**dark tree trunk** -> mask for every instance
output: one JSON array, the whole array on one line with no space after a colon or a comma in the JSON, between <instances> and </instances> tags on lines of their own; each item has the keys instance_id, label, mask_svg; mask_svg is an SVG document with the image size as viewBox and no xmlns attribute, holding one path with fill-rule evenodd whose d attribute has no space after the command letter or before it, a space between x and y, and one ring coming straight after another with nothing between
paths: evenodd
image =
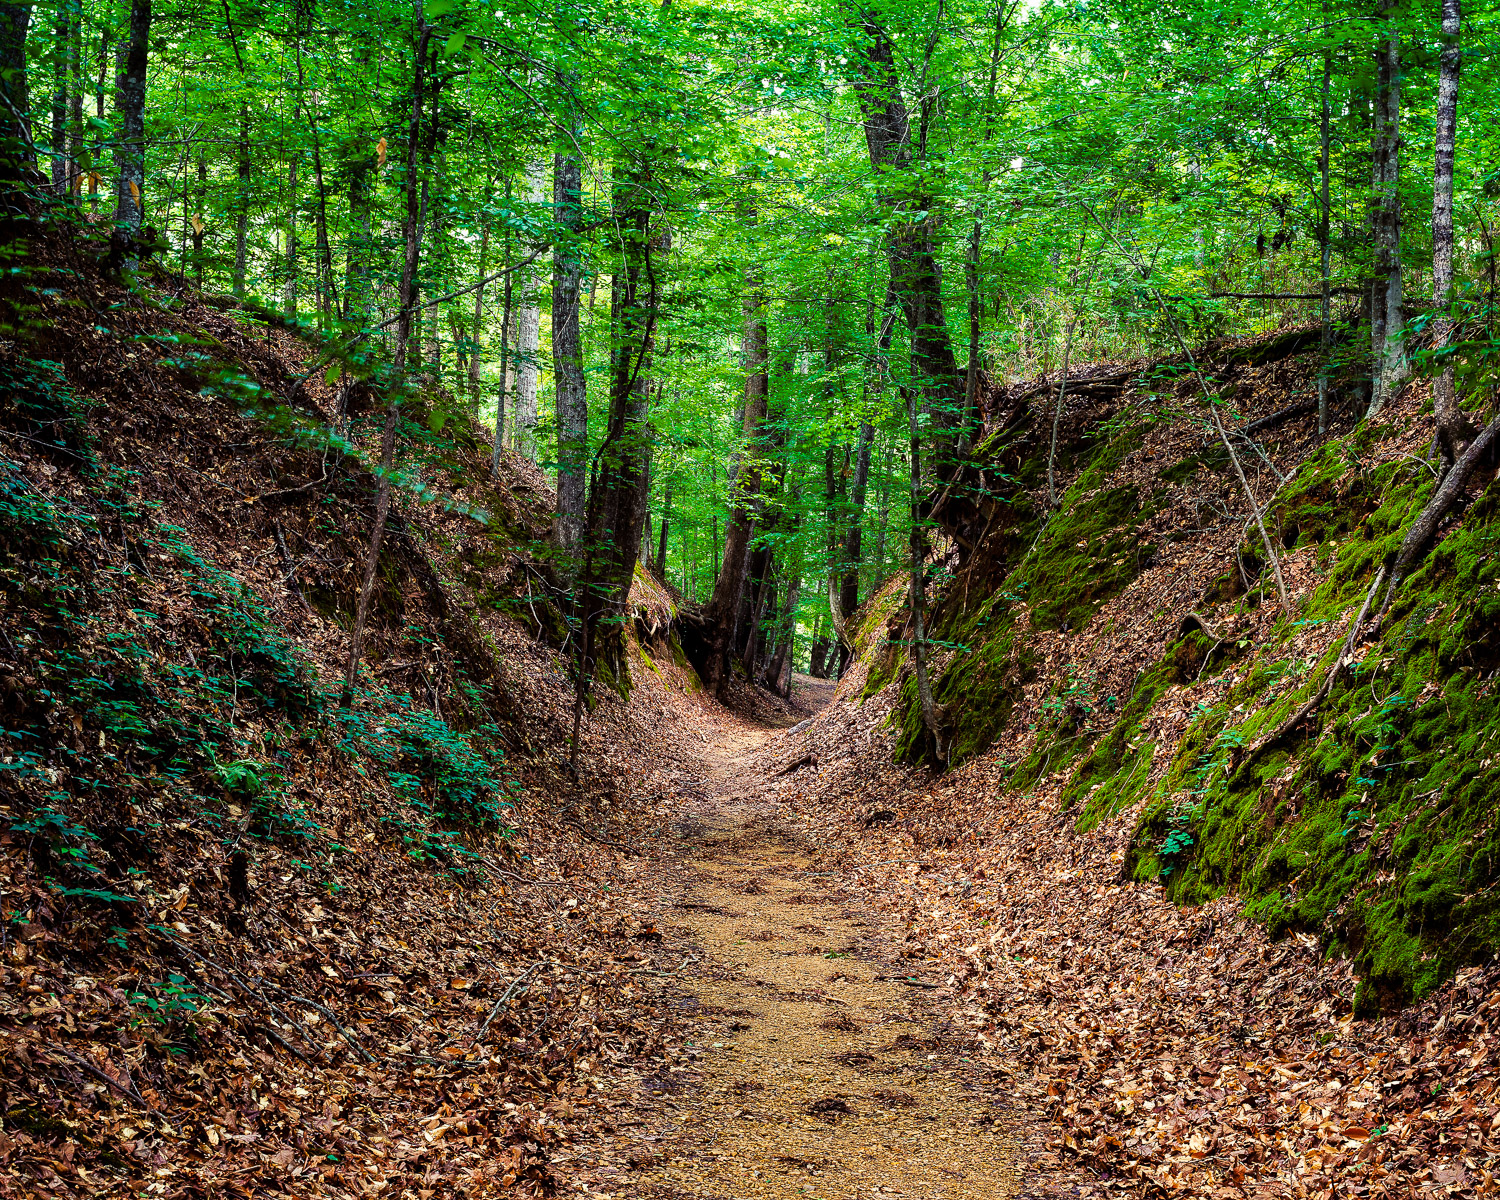
<instances>
[{"instance_id":1,"label":"dark tree trunk","mask_svg":"<svg viewBox=\"0 0 1500 1200\"><path fill-rule=\"evenodd\" d=\"M552 296L552 328L556 405L556 429L557 491L554 538L565 557L576 554L583 534L587 477L587 405L580 330L581 250L578 241L582 224L580 160L561 153L554 156L554 202L558 232L554 253Z\"/></svg>"},{"instance_id":2,"label":"dark tree trunk","mask_svg":"<svg viewBox=\"0 0 1500 1200\"><path fill-rule=\"evenodd\" d=\"M232 290L236 296L243 296L245 291L251 176L250 135L248 105L242 101L240 116L240 128L236 151L237 188L235 201L236 221L235 255L232 278Z\"/></svg>"},{"instance_id":3,"label":"dark tree trunk","mask_svg":"<svg viewBox=\"0 0 1500 1200\"><path fill-rule=\"evenodd\" d=\"M840 604L845 620L853 615L858 606L859 574L862 550L862 529L874 435L874 426L866 422L861 425L849 498L848 524L844 544L844 571L840 593Z\"/></svg>"},{"instance_id":4,"label":"dark tree trunk","mask_svg":"<svg viewBox=\"0 0 1500 1200\"><path fill-rule=\"evenodd\" d=\"M133 0L128 37L122 71L118 80L117 107L120 114L122 134L117 156L118 173L116 223L134 234L140 231L144 213L144 184L145 150L144 120L147 84L147 62L152 11L151 0Z\"/></svg>"},{"instance_id":5,"label":"dark tree trunk","mask_svg":"<svg viewBox=\"0 0 1500 1200\"><path fill-rule=\"evenodd\" d=\"M887 245L894 293L900 304L910 333L912 367L923 391L922 407L933 423L934 472L944 479L955 469L956 438L964 400L964 382L957 365L945 316L940 269L935 253L936 217L932 214L934 199L911 181L913 164L910 124L896 69L893 45L872 12L861 13L859 31L862 43L853 57L859 68L854 84L860 102L869 154L881 200L896 216L889 230ZM926 214L919 221L902 220L899 214L911 212Z\"/></svg>"},{"instance_id":6,"label":"dark tree trunk","mask_svg":"<svg viewBox=\"0 0 1500 1200\"><path fill-rule=\"evenodd\" d=\"M1326 434L1328 413L1327 394L1328 388L1329 352L1331 344L1331 224L1330 179L1331 130L1330 89L1332 70L1332 46L1326 46L1323 54L1320 102L1320 196L1318 237L1320 252L1320 363L1317 387L1317 427L1320 438ZM1328 14L1328 2L1324 0L1325 22Z\"/></svg>"},{"instance_id":7,"label":"dark tree trunk","mask_svg":"<svg viewBox=\"0 0 1500 1200\"><path fill-rule=\"evenodd\" d=\"M407 145L405 180L404 254L399 296L399 310L392 368L392 380L381 444L381 471L377 486L376 507L351 639L341 703L346 707L352 702L362 647L390 503L399 412L398 404L412 335L420 252L420 235L425 215L421 210L418 184L419 144L421 137L425 76L424 67L432 28L425 23L420 0L416 4L418 39L414 57L412 106ZM433 120L428 127L427 147L429 154L433 141Z\"/></svg>"},{"instance_id":8,"label":"dark tree trunk","mask_svg":"<svg viewBox=\"0 0 1500 1200\"><path fill-rule=\"evenodd\" d=\"M707 612L707 688L721 695L728 679L728 658L744 588L746 563L762 483L762 440L767 409L769 348L765 303L759 271L753 267L747 271L744 304L743 356L746 375L743 423L744 450L731 497L731 509L725 535L723 557Z\"/></svg>"},{"instance_id":9,"label":"dark tree trunk","mask_svg":"<svg viewBox=\"0 0 1500 1200\"><path fill-rule=\"evenodd\" d=\"M71 26L71 3L65 0L59 7L55 27L56 45L54 53L54 82L51 111L51 184L59 195L66 193L69 172L66 148L68 102L68 64L72 45Z\"/></svg>"},{"instance_id":10,"label":"dark tree trunk","mask_svg":"<svg viewBox=\"0 0 1500 1200\"><path fill-rule=\"evenodd\" d=\"M502 296L501 338L499 352L501 375L497 391L492 454L492 477L498 480L501 451L503 445L507 403L513 375L510 336L513 290L512 275L508 270L511 265L511 236L507 228L502 253L502 267L507 269ZM507 181L506 196L508 206L510 199L510 189ZM559 485L559 504L562 489ZM559 415L559 430L562 424Z\"/></svg>"},{"instance_id":11,"label":"dark tree trunk","mask_svg":"<svg viewBox=\"0 0 1500 1200\"><path fill-rule=\"evenodd\" d=\"M672 479L669 474L664 485L664 501L659 533L659 548L656 562L657 572L662 581L666 582L667 574L668 533L671 513L672 491Z\"/></svg>"},{"instance_id":12,"label":"dark tree trunk","mask_svg":"<svg viewBox=\"0 0 1500 1200\"><path fill-rule=\"evenodd\" d=\"M614 346L608 426L597 456L598 478L589 500L582 602L583 662L575 696L572 759L576 767L579 723L586 694L598 666L606 665L617 678L625 666L625 621L630 590L637 566L649 496L649 473L652 439L648 418L651 355L658 312L660 264L652 259L658 232L653 227L651 201L652 178L649 161L637 159L618 166L614 187L615 226L620 235L620 263L614 277L612 316Z\"/></svg>"},{"instance_id":13,"label":"dark tree trunk","mask_svg":"<svg viewBox=\"0 0 1500 1200\"><path fill-rule=\"evenodd\" d=\"M479 256L479 282L475 290L472 325L469 337L467 369L467 387L471 413L477 418L480 400L481 341L483 333L485 283L488 261L490 238L490 221L484 216L481 223L481 240Z\"/></svg>"},{"instance_id":14,"label":"dark tree trunk","mask_svg":"<svg viewBox=\"0 0 1500 1200\"><path fill-rule=\"evenodd\" d=\"M30 133L26 126L24 116L29 108L25 50L32 9L31 3L13 3L0 4L0 184L9 188L20 182L32 157Z\"/></svg>"}]
</instances>

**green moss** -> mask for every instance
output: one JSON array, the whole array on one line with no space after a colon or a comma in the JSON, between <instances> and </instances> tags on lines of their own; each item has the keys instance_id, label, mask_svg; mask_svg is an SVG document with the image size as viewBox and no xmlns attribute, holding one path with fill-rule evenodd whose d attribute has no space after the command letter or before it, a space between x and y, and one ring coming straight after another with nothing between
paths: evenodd
<instances>
[{"instance_id":1,"label":"green moss","mask_svg":"<svg viewBox=\"0 0 1500 1200\"><path fill-rule=\"evenodd\" d=\"M1299 661L1270 646L1221 705L1197 714L1142 819L1131 864L1137 879L1164 875L1173 898L1191 904L1233 888L1246 897L1248 911L1277 935L1293 929L1319 932L1331 950L1353 956L1365 977L1357 999L1360 1012L1375 1012L1423 996L1464 964L1484 960L1500 946L1500 691L1491 677L1500 663L1494 628L1500 628L1500 485L1494 484L1402 587L1372 646L1335 687L1307 731L1268 753L1238 762L1241 749L1274 731L1317 688L1334 662L1338 640L1315 662ZM1278 510L1296 525L1295 541L1328 538L1330 571L1286 636L1311 623L1342 622L1361 603L1378 563L1391 554L1431 491L1430 475L1398 462L1356 474L1347 462L1347 447L1334 444L1306 465Z\"/></svg>"}]
</instances>

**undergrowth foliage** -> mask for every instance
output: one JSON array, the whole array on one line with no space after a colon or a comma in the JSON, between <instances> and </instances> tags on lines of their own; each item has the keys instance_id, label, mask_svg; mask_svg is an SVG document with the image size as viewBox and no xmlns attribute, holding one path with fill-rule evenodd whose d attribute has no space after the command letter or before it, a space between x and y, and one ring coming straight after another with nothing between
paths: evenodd
<instances>
[{"instance_id":1,"label":"undergrowth foliage","mask_svg":"<svg viewBox=\"0 0 1500 1200\"><path fill-rule=\"evenodd\" d=\"M502 730L490 719L479 719L461 732L408 696L374 683L362 687L352 708L340 711L331 688L294 647L261 601L228 571L196 550L185 529L162 521L130 470L100 466L75 415L82 410L52 364L21 361L3 368L7 423L52 436L76 474L67 488L40 490L19 462L0 456L0 591L8 651L0 680L0 790L6 827L27 843L36 873L59 898L96 907L102 943L120 947L157 842L169 827L197 826L237 844L246 837L290 844L335 887L339 844L296 797L290 753L329 752L349 757L376 783L366 798L409 855L460 875L482 869L466 831L511 835L519 786L506 761ZM191 1010L192 1002L168 981L147 998L158 1017Z\"/></svg>"}]
</instances>

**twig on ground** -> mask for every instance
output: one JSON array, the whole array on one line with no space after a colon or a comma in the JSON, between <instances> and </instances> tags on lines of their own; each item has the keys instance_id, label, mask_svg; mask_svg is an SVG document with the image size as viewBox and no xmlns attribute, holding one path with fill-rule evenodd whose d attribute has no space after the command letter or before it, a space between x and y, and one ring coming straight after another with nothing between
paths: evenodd
<instances>
[{"instance_id":1,"label":"twig on ground","mask_svg":"<svg viewBox=\"0 0 1500 1200\"><path fill-rule=\"evenodd\" d=\"M546 960L542 959L535 962L513 980L492 1008L478 1031L470 1043L471 1047L484 1037L490 1025L501 1009L518 990L520 986L536 969L544 964Z\"/></svg>"}]
</instances>

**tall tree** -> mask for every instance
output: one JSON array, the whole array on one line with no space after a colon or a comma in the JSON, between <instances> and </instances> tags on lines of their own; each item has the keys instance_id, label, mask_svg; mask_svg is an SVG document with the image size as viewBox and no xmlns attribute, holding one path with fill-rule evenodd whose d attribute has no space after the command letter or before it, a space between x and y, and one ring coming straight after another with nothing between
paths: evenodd
<instances>
[{"instance_id":1,"label":"tall tree","mask_svg":"<svg viewBox=\"0 0 1500 1200\"><path fill-rule=\"evenodd\" d=\"M769 389L769 344L765 298L760 270L753 264L745 270L743 313L742 357L745 376L742 426L743 450L735 480L723 546L723 556L706 614L707 639L705 684L713 693L723 695L728 683L728 659L745 584L747 561L760 494L763 467L762 450ZM755 208L747 210L746 223L755 225Z\"/></svg>"},{"instance_id":2,"label":"tall tree","mask_svg":"<svg viewBox=\"0 0 1500 1200\"><path fill-rule=\"evenodd\" d=\"M1382 27L1375 52L1377 83L1374 129L1374 315L1372 321L1372 350L1375 361L1369 417L1376 416L1399 389L1409 372L1406 344L1401 247L1400 153L1401 149L1401 41L1395 0L1379 0L1377 11Z\"/></svg>"},{"instance_id":3,"label":"tall tree","mask_svg":"<svg viewBox=\"0 0 1500 1200\"><path fill-rule=\"evenodd\" d=\"M122 70L118 78L116 103L121 123L121 133L117 153L116 224L132 233L140 233L144 213L145 161L145 117L148 53L152 14L151 0L132 0L127 42L124 49Z\"/></svg>"},{"instance_id":4,"label":"tall tree","mask_svg":"<svg viewBox=\"0 0 1500 1200\"><path fill-rule=\"evenodd\" d=\"M574 148L582 126L575 119L566 132L567 145L555 154L553 162L553 200L557 230L555 243L551 309L556 417L557 473L554 539L565 557L576 553L583 536L587 480L588 418L580 319L582 264L581 164Z\"/></svg>"},{"instance_id":5,"label":"tall tree","mask_svg":"<svg viewBox=\"0 0 1500 1200\"><path fill-rule=\"evenodd\" d=\"M1462 0L1442 0L1442 44L1436 119L1433 215L1432 220L1433 254L1433 337L1438 350L1446 349L1454 331L1451 310L1454 302L1453 253L1453 178L1462 56L1461 52ZM1445 358L1434 384L1434 404L1438 443L1445 475L1474 432L1457 403L1456 374L1452 358Z\"/></svg>"},{"instance_id":6,"label":"tall tree","mask_svg":"<svg viewBox=\"0 0 1500 1200\"><path fill-rule=\"evenodd\" d=\"M414 15L416 38L413 58L412 103L406 150L405 181L404 251L399 296L399 306L390 389L382 435L375 510L350 643L341 703L347 707L352 701L390 504L400 397L413 330L424 214L421 210L419 176L419 143L422 137L426 57L434 28L425 21L422 0L416 0ZM430 159L435 121L429 122L425 158Z\"/></svg>"}]
</instances>

